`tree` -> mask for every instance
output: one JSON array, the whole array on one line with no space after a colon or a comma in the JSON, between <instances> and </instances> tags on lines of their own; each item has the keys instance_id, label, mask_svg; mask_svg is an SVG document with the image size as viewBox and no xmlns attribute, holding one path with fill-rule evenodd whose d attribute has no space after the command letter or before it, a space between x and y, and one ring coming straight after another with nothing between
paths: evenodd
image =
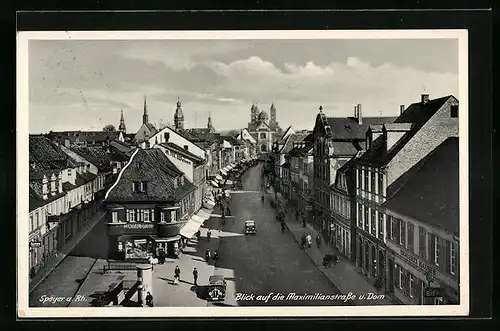
<instances>
[{"instance_id":1,"label":"tree","mask_svg":"<svg viewBox=\"0 0 500 331\"><path fill-rule=\"evenodd\" d=\"M116 131L115 127L113 126L115 125L109 124L107 125L103 128L103 131Z\"/></svg>"}]
</instances>

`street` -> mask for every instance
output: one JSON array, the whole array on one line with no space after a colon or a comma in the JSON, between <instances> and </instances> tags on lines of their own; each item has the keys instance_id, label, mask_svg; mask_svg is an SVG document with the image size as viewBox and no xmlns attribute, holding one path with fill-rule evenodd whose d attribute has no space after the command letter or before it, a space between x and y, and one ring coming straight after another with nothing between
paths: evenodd
<instances>
[{"instance_id":1,"label":"street","mask_svg":"<svg viewBox=\"0 0 500 331\"><path fill-rule=\"evenodd\" d=\"M215 274L221 274L227 277L228 289L226 305L252 306L267 305L346 305L340 300L285 300L290 293L299 295L316 293L328 295L340 293L302 250L290 232L282 233L278 222L275 218L275 210L270 206L267 193L264 205L261 201L262 190L261 164L251 168L243 176L243 192L231 192L231 200L230 205L233 218L228 218L224 227L221 220L212 218L206 226L222 230L220 234L220 259L216 264ZM244 220L255 220L257 235L244 235ZM284 300L269 300L265 302L256 299L260 295L265 297L271 293L275 294L280 293L284 295ZM239 301L236 303L234 297L237 293L248 294L254 294L255 299Z\"/></svg>"}]
</instances>

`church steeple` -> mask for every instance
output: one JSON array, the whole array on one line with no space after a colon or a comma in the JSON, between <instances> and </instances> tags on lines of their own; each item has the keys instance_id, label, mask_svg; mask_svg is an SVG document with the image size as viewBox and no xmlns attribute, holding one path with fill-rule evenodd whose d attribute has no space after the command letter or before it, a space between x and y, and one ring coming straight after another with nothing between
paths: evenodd
<instances>
[{"instance_id":1,"label":"church steeple","mask_svg":"<svg viewBox=\"0 0 500 331\"><path fill-rule=\"evenodd\" d=\"M126 133L126 128L123 112L123 110L121 110L121 116L120 120L119 131L124 132L122 133Z\"/></svg>"},{"instance_id":2,"label":"church steeple","mask_svg":"<svg viewBox=\"0 0 500 331\"><path fill-rule=\"evenodd\" d=\"M147 108L147 104L146 95L144 97L144 107L143 120L143 124L145 124L149 123L148 118Z\"/></svg>"},{"instance_id":3,"label":"church steeple","mask_svg":"<svg viewBox=\"0 0 500 331\"><path fill-rule=\"evenodd\" d=\"M184 129L184 117L179 98L178 97L176 112L175 110L174 119L174 125L176 130L180 129Z\"/></svg>"}]
</instances>

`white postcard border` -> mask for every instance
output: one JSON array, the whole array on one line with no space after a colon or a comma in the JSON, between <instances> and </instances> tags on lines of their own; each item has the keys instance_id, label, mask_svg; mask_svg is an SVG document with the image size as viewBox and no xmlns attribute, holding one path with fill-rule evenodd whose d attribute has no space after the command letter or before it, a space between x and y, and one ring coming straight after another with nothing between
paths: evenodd
<instances>
[{"instance_id":1,"label":"white postcard border","mask_svg":"<svg viewBox=\"0 0 500 331\"><path fill-rule=\"evenodd\" d=\"M19 32L17 36L17 190L17 275L17 309L19 318L65 318L96 317L100 318L119 317L249 317L350 317L367 316L374 317L391 316L467 316L469 311L469 227L468 135L468 30L346 30L244 31L73 31L36 31ZM28 303L29 299L28 245L29 225L26 220L29 214L28 187L29 95L28 63L29 55L28 40L129 40L133 39L150 40L192 40L229 39L233 40L280 39L451 39L458 39L459 65L459 106L460 186L460 305L424 306L411 305L328 307L321 306L309 307L304 306L296 307L170 307L136 308L111 307L95 308L31 308Z\"/></svg>"}]
</instances>

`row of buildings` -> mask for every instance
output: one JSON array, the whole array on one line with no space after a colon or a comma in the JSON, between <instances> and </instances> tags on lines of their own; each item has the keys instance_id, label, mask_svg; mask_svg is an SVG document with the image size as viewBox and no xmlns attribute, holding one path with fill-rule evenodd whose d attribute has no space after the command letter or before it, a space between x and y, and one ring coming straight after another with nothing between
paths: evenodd
<instances>
[{"instance_id":1,"label":"row of buildings","mask_svg":"<svg viewBox=\"0 0 500 331\"><path fill-rule=\"evenodd\" d=\"M124 116L122 111L118 131L76 131L54 132L29 136L29 217L29 265L31 278L69 242L80 233L89 220L103 212L108 212L109 257L119 259L141 258L140 251L164 250L169 256L178 254L182 237L192 236L203 217L211 186L218 187L237 165L257 158L258 148L263 144L270 146L271 136L256 135L257 128L243 129L232 135L217 133L209 116L206 128L185 128L181 102L177 101L174 118L174 126L157 129L149 121L147 102L145 98L141 128L134 134L127 133ZM255 117L254 124L267 125L266 129L271 130L263 114L260 121ZM257 110L256 106L252 106L252 115ZM271 122L274 131L278 123Z\"/></svg>"},{"instance_id":2,"label":"row of buildings","mask_svg":"<svg viewBox=\"0 0 500 331\"><path fill-rule=\"evenodd\" d=\"M459 181L458 101L453 95L431 100L427 94L422 94L420 100L407 107L402 105L398 117L363 117L361 105L355 105L353 117L341 118L327 117L320 107L313 130L295 132L291 127L274 143L270 159L273 171L272 176L276 189L294 206L298 206L298 212L302 218L316 227L337 250L351 261L365 277L395 299L407 304L457 304L459 300ZM434 298L424 297L425 289L438 287L441 294Z\"/></svg>"}]
</instances>

